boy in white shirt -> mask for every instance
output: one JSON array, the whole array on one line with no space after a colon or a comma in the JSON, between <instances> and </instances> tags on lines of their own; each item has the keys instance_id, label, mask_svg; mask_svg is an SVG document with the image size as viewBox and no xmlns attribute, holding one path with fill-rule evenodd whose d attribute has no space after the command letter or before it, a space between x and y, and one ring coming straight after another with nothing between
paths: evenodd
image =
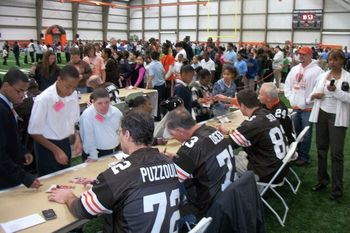
<instances>
[{"instance_id":1,"label":"boy in white shirt","mask_svg":"<svg viewBox=\"0 0 350 233\"><path fill-rule=\"evenodd\" d=\"M118 130L120 126L122 115L119 109L111 105L110 104L110 99L108 91L101 86L93 91L91 96L92 100L92 104L82 113L80 120L80 133L83 145L83 149L84 151L82 157L87 162L95 162L99 157L112 154L116 152L119 145L119 139Z\"/></svg>"},{"instance_id":2,"label":"boy in white shirt","mask_svg":"<svg viewBox=\"0 0 350 233\"><path fill-rule=\"evenodd\" d=\"M75 125L79 120L80 112L77 92L75 91L79 81L79 72L73 65L67 65L61 70L57 81L35 98L28 128L28 132L33 138L35 142L34 147L37 158L37 166L39 177L66 168L70 166L71 150L69 137L75 134L74 152L77 154L81 153L81 144L79 135L75 133Z\"/></svg>"}]
</instances>

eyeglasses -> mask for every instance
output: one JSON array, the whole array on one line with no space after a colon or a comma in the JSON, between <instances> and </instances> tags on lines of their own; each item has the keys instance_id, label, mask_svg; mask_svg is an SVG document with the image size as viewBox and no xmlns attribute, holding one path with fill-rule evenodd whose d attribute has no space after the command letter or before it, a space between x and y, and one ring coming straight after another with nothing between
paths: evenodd
<instances>
[{"instance_id":1,"label":"eyeglasses","mask_svg":"<svg viewBox=\"0 0 350 233\"><path fill-rule=\"evenodd\" d=\"M121 135L120 134L122 130L121 128L117 130L117 135Z\"/></svg>"},{"instance_id":2,"label":"eyeglasses","mask_svg":"<svg viewBox=\"0 0 350 233\"><path fill-rule=\"evenodd\" d=\"M18 89L13 86L11 86L17 93L18 94L22 94L26 97L27 96L27 92L29 91L25 90L22 90Z\"/></svg>"}]
</instances>

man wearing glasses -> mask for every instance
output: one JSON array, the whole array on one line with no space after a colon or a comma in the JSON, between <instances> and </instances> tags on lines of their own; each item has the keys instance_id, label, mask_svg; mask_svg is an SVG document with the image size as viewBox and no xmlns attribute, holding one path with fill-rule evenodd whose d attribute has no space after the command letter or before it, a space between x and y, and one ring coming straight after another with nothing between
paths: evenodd
<instances>
[{"instance_id":1,"label":"man wearing glasses","mask_svg":"<svg viewBox=\"0 0 350 233\"><path fill-rule=\"evenodd\" d=\"M78 218L91 218L105 213L105 218L113 218L112 230L106 224L103 232L118 232L122 233L131 232L143 233L154 232L177 232L177 222L180 217L178 209L179 197L179 185L178 178L174 164L157 149L149 147L153 140L154 122L151 116L147 113L133 110L125 114L121 122L121 129L119 134L122 151L130 156L125 159L110 163L108 169L99 174L91 189L83 193L79 198L75 196L71 190L56 190L48 196L49 200L64 204L66 204L73 215Z\"/></svg>"},{"instance_id":2,"label":"man wearing glasses","mask_svg":"<svg viewBox=\"0 0 350 233\"><path fill-rule=\"evenodd\" d=\"M17 119L17 115L13 108L13 104L18 104L22 103L29 85L28 77L21 71L15 68L8 71L4 77L3 84L0 90L0 166L0 190L18 185L23 183L26 187L39 188L41 184L33 175L24 171L23 166L31 164L33 160L33 156L29 153L26 150L20 142L18 132Z\"/></svg>"}]
</instances>

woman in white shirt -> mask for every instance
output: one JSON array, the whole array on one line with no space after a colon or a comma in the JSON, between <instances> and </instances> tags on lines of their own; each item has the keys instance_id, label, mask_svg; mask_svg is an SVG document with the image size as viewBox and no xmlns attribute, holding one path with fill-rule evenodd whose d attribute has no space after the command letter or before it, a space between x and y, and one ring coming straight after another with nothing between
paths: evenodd
<instances>
[{"instance_id":1,"label":"woman in white shirt","mask_svg":"<svg viewBox=\"0 0 350 233\"><path fill-rule=\"evenodd\" d=\"M344 148L346 132L350 122L350 94L349 90L350 74L342 68L345 61L345 55L343 51L338 49L330 51L328 63L330 70L324 73L319 77L316 85L310 96L310 100L315 102L310 116L310 122L316 123L316 139L318 158L318 183L311 189L314 191L319 191L326 188L330 178L327 172L327 154L330 147L331 152L332 172L332 190L330 199L334 200L340 198L343 194L343 181L344 159Z\"/></svg>"}]
</instances>

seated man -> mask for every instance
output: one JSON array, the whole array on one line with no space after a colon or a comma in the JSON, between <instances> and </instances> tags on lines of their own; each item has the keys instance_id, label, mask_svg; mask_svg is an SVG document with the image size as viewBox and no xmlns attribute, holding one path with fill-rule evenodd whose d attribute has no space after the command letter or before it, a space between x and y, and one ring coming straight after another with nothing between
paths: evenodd
<instances>
[{"instance_id":1,"label":"seated man","mask_svg":"<svg viewBox=\"0 0 350 233\"><path fill-rule=\"evenodd\" d=\"M282 164L282 160L286 154L286 139L283 133L283 129L279 122L271 113L271 112L261 107L257 97L256 93L250 90L243 90L237 93L237 99L239 108L243 115L250 118L246 120L233 132L228 131L221 126L220 127L220 131L225 134L229 134L232 141L233 148L242 147L246 153L239 153L239 155L235 156L236 169L239 174L243 174L246 170L252 170L259 177L259 181L266 182L270 180Z\"/></svg>"},{"instance_id":2,"label":"seated man","mask_svg":"<svg viewBox=\"0 0 350 233\"><path fill-rule=\"evenodd\" d=\"M129 157L119 162L115 162L105 171L98 176L91 189L83 193L80 198L76 197L71 190L56 190L48 196L49 200L67 205L71 213L78 218L90 218L102 214L113 214L113 229L107 232L136 232L140 233L145 232L173 232L176 228L175 224L180 217L178 210L179 196L179 184L174 164L165 156L161 154L158 150L150 147L153 139L154 122L152 118L149 114L139 111L131 111L126 113L121 123L120 136L121 147L124 153L129 154Z\"/></svg>"},{"instance_id":3,"label":"seated man","mask_svg":"<svg viewBox=\"0 0 350 233\"><path fill-rule=\"evenodd\" d=\"M175 96L179 97L184 101L184 105L186 109L187 109L189 113L192 113L192 93L189 87L188 86L192 81L194 73L194 68L190 65L186 65L181 68L181 77L180 79L176 79L176 83L174 92Z\"/></svg>"},{"instance_id":4,"label":"seated man","mask_svg":"<svg viewBox=\"0 0 350 233\"><path fill-rule=\"evenodd\" d=\"M119 145L119 138L117 131L119 128L122 114L118 108L110 105L109 93L103 88L101 87L94 90L91 96L92 100L92 104L84 111L80 118L80 133L83 145L84 152L82 155L83 160L90 162L96 161L100 157L114 153Z\"/></svg>"},{"instance_id":5,"label":"seated man","mask_svg":"<svg viewBox=\"0 0 350 233\"><path fill-rule=\"evenodd\" d=\"M189 203L188 208L181 209L183 213L192 213L199 219L206 215L207 211L218 195L226 189L226 187L234 181L235 165L232 148L228 139L216 129L209 126L196 124L190 113L184 108L177 108L169 113L167 125L167 129L172 136L183 144L175 155L171 155L176 166L179 180L184 183Z\"/></svg>"},{"instance_id":6,"label":"seated man","mask_svg":"<svg viewBox=\"0 0 350 233\"><path fill-rule=\"evenodd\" d=\"M264 106L266 108L271 111L271 112L280 122L284 130L286 136L288 140L288 145L295 141L295 136L293 128L292 121L288 114L288 109L285 104L281 101L280 100L278 96L278 90L274 83L271 82L267 82L262 85L259 92L259 97L258 95L259 100Z\"/></svg>"}]
</instances>

